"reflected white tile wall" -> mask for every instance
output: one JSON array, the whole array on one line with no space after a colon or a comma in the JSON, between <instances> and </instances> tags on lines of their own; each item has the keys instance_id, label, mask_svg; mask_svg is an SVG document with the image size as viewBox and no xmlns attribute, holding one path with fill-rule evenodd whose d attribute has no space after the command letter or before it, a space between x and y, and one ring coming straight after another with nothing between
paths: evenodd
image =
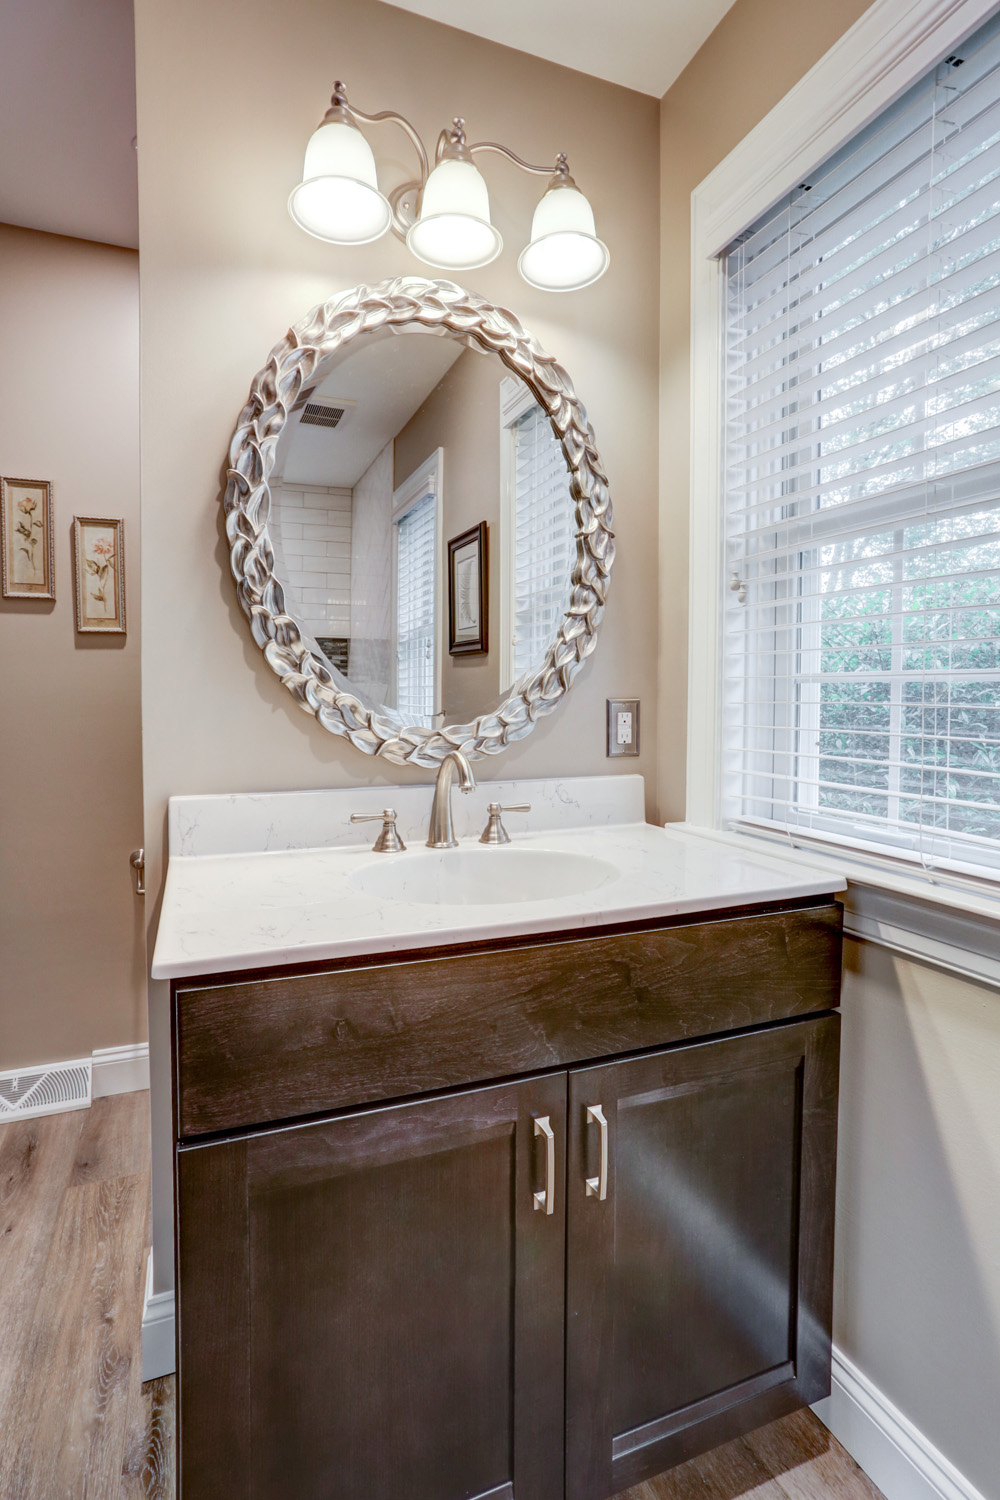
<instances>
[{"instance_id":1,"label":"reflected white tile wall","mask_svg":"<svg viewBox=\"0 0 1000 1500\"><path fill-rule=\"evenodd\" d=\"M348 637L351 632L352 491L348 489L272 482L272 505L269 528L275 555L275 572L288 593L288 603L305 631L314 636Z\"/></svg>"}]
</instances>

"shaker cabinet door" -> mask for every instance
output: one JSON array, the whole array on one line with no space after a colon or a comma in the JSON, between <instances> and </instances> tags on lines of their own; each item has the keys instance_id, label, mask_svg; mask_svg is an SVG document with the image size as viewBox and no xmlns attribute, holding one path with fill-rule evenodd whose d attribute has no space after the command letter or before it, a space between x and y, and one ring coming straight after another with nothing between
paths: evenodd
<instances>
[{"instance_id":1,"label":"shaker cabinet door","mask_svg":"<svg viewBox=\"0 0 1000 1500\"><path fill-rule=\"evenodd\" d=\"M552 1500L563 1493L564 1219L566 1076L561 1074L371 1110L178 1151L180 1420L183 1500L400 1500Z\"/></svg>"},{"instance_id":2,"label":"shaker cabinet door","mask_svg":"<svg viewBox=\"0 0 1000 1500\"><path fill-rule=\"evenodd\" d=\"M600 1500L828 1393L839 1017L828 1016L571 1071L569 1095L567 1193L567 1500Z\"/></svg>"}]
</instances>

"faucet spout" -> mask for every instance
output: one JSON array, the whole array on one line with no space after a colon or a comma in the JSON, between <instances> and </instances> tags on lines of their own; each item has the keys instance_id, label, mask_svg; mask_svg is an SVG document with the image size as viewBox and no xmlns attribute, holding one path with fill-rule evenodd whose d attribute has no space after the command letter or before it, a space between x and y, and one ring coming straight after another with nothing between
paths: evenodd
<instances>
[{"instance_id":1,"label":"faucet spout","mask_svg":"<svg viewBox=\"0 0 1000 1500\"><path fill-rule=\"evenodd\" d=\"M464 793L469 793L476 787L475 777L466 755L457 749L448 753L442 761L437 775L431 813L427 847L440 849L457 847L452 818L451 801L451 789L454 772L458 771L460 789Z\"/></svg>"}]
</instances>

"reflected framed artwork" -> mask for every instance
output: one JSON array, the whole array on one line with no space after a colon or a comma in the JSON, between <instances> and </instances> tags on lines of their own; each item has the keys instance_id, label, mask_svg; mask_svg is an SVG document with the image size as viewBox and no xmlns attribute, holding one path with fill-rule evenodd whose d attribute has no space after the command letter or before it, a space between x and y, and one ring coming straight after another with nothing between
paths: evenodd
<instances>
[{"instance_id":1,"label":"reflected framed artwork","mask_svg":"<svg viewBox=\"0 0 1000 1500\"><path fill-rule=\"evenodd\" d=\"M488 525L484 521L448 541L449 654L453 656L488 653Z\"/></svg>"},{"instance_id":2,"label":"reflected framed artwork","mask_svg":"<svg viewBox=\"0 0 1000 1500\"><path fill-rule=\"evenodd\" d=\"M51 601L55 599L52 487L50 482L2 477L0 481L0 581L3 598Z\"/></svg>"},{"instance_id":3,"label":"reflected framed artwork","mask_svg":"<svg viewBox=\"0 0 1000 1500\"><path fill-rule=\"evenodd\" d=\"M123 520L117 519L74 517L74 552L76 599L76 629L80 633L126 634Z\"/></svg>"}]
</instances>

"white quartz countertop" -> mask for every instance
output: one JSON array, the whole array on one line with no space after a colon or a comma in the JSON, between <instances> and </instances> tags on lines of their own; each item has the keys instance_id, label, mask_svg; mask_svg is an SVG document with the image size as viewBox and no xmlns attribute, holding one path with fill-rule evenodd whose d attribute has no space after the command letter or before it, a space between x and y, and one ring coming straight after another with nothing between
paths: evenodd
<instances>
[{"instance_id":1,"label":"white quartz countertop","mask_svg":"<svg viewBox=\"0 0 1000 1500\"><path fill-rule=\"evenodd\" d=\"M474 806L458 812L467 799L454 794L459 851L429 851L424 844L429 788L365 788L350 792L290 793L256 797L171 799L171 849L152 968L154 980L401 951L630 922L829 894L845 888L846 880L825 869L757 851L745 853L686 829L641 822L642 778L619 776L546 782L484 783ZM581 892L561 895L558 889L532 900L429 902L424 899L435 865L470 849L480 861L508 859L511 851L537 851L605 862L600 884ZM390 804L398 808L407 851L398 855L373 854L368 844L379 825L350 826L348 807L364 812ZM476 842L486 800L531 801L533 813L506 816L513 843L487 850ZM397 871L402 900L379 897L356 888L391 861Z\"/></svg>"}]
</instances>

